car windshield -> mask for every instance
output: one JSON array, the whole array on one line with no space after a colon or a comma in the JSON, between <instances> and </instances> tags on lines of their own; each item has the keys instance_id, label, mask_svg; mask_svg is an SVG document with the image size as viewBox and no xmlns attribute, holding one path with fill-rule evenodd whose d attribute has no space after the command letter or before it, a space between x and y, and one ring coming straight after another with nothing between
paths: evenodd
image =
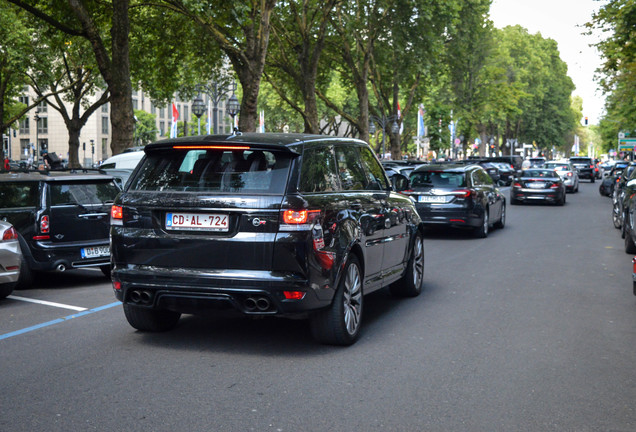
<instances>
[{"instance_id":1,"label":"car windshield","mask_svg":"<svg viewBox=\"0 0 636 432\"><path fill-rule=\"evenodd\" d=\"M424 188L436 187L441 188L450 188L465 187L466 185L464 173L460 172L432 171L421 171L412 173L410 178L411 186L413 190Z\"/></svg>"},{"instance_id":2,"label":"car windshield","mask_svg":"<svg viewBox=\"0 0 636 432\"><path fill-rule=\"evenodd\" d=\"M132 191L137 190L150 191L154 190L169 191L197 191L254 194L283 194L290 166L291 154L273 151L248 150L193 149L185 150L168 149L149 153L127 189Z\"/></svg>"},{"instance_id":3,"label":"car windshield","mask_svg":"<svg viewBox=\"0 0 636 432\"><path fill-rule=\"evenodd\" d=\"M522 177L530 177L535 178L540 177L551 178L558 177L557 173L554 170L550 169L529 169L531 170L526 170L522 171Z\"/></svg>"}]
</instances>

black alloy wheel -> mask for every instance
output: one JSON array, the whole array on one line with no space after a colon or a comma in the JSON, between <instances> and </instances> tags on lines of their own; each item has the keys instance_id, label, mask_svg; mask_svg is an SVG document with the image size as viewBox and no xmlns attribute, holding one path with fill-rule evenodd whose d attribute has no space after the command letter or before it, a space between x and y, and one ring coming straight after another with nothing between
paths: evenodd
<instances>
[{"instance_id":1,"label":"black alloy wheel","mask_svg":"<svg viewBox=\"0 0 636 432\"><path fill-rule=\"evenodd\" d=\"M421 293L424 273L424 253L423 238L419 231L415 236L413 248L404 276L390 286L390 290L391 294L397 297L416 297Z\"/></svg>"},{"instance_id":2,"label":"black alloy wheel","mask_svg":"<svg viewBox=\"0 0 636 432\"><path fill-rule=\"evenodd\" d=\"M359 261L355 255L350 255L344 269L334 297L330 306L313 314L310 320L310 326L313 337L318 341L325 344L346 346L354 343L358 339L363 309L363 301L362 284L363 278Z\"/></svg>"}]
</instances>

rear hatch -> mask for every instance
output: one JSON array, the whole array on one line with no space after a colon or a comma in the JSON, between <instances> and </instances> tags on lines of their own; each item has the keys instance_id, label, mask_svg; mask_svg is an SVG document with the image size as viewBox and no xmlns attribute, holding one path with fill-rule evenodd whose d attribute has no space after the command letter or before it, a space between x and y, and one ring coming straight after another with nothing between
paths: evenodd
<instances>
[{"instance_id":1,"label":"rear hatch","mask_svg":"<svg viewBox=\"0 0 636 432\"><path fill-rule=\"evenodd\" d=\"M466 187L465 173L440 170L427 170L412 173L410 180L411 188L410 194L418 204L426 206L444 204L463 204L465 199L470 193Z\"/></svg>"},{"instance_id":2,"label":"rear hatch","mask_svg":"<svg viewBox=\"0 0 636 432\"><path fill-rule=\"evenodd\" d=\"M86 179L58 178L46 182L50 204L49 214L44 213L40 215L39 228L41 234L45 234L47 224L51 243L56 246L75 245L82 246L81 253L83 259L109 256L109 247L103 243L108 242L110 221L110 208L120 190L114 183L110 177L96 175L94 179ZM93 246L92 243L102 243L101 247Z\"/></svg>"},{"instance_id":3,"label":"rear hatch","mask_svg":"<svg viewBox=\"0 0 636 432\"><path fill-rule=\"evenodd\" d=\"M147 149L147 156L133 175L124 193L115 208L121 208L121 220L113 220L113 256L115 263L163 268L171 268L215 270L271 270L274 246L291 163L296 154L284 147L270 148L220 145L176 146Z\"/></svg>"}]
</instances>

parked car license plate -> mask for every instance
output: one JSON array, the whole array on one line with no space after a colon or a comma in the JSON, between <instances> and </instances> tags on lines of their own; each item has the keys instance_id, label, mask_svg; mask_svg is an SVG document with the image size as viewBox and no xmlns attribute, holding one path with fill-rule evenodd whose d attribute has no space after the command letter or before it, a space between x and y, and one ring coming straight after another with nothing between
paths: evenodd
<instances>
[{"instance_id":1,"label":"parked car license plate","mask_svg":"<svg viewBox=\"0 0 636 432\"><path fill-rule=\"evenodd\" d=\"M444 203L447 201L446 196L433 196L421 195L418 200L419 202L428 203Z\"/></svg>"},{"instance_id":2,"label":"parked car license plate","mask_svg":"<svg viewBox=\"0 0 636 432\"><path fill-rule=\"evenodd\" d=\"M192 213L166 213L165 225L167 230L197 230L206 231L227 232L229 229L229 216L222 214Z\"/></svg>"},{"instance_id":3,"label":"parked car license plate","mask_svg":"<svg viewBox=\"0 0 636 432\"><path fill-rule=\"evenodd\" d=\"M81 256L84 260L84 258L92 258L108 256L110 255L110 251L109 246L98 246L96 247L87 247L81 249Z\"/></svg>"}]
</instances>

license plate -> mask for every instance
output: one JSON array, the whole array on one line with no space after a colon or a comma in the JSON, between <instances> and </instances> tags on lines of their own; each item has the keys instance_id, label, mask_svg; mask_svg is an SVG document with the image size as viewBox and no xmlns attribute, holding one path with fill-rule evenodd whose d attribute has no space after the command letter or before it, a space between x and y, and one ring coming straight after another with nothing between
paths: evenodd
<instances>
[{"instance_id":1,"label":"license plate","mask_svg":"<svg viewBox=\"0 0 636 432\"><path fill-rule=\"evenodd\" d=\"M110 256L110 251L109 246L99 246L97 247L89 247L81 249L81 256L84 260L84 258L92 258Z\"/></svg>"},{"instance_id":2,"label":"license plate","mask_svg":"<svg viewBox=\"0 0 636 432\"><path fill-rule=\"evenodd\" d=\"M538 189L544 189L545 187L545 183L541 182L537 183L529 183L528 186L529 188Z\"/></svg>"},{"instance_id":3,"label":"license plate","mask_svg":"<svg viewBox=\"0 0 636 432\"><path fill-rule=\"evenodd\" d=\"M446 196L419 196L418 201L424 203L445 203L446 201Z\"/></svg>"},{"instance_id":4,"label":"license plate","mask_svg":"<svg viewBox=\"0 0 636 432\"><path fill-rule=\"evenodd\" d=\"M167 230L192 230L203 231L226 232L229 230L229 216L222 214L192 213L166 213L165 225Z\"/></svg>"}]
</instances>

